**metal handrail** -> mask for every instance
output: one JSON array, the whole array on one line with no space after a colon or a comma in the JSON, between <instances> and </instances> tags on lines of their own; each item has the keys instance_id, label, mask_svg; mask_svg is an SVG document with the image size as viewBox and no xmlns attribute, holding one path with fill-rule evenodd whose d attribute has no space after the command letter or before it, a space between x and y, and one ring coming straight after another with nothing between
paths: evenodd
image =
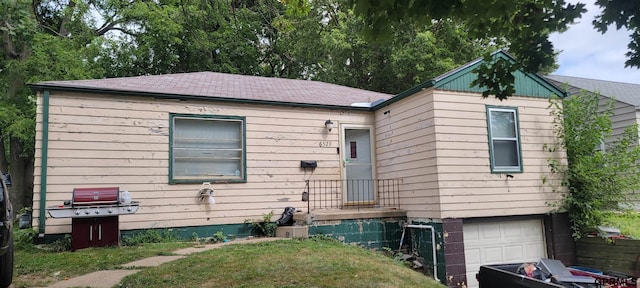
<instances>
[{"instance_id":1,"label":"metal handrail","mask_svg":"<svg viewBox=\"0 0 640 288\"><path fill-rule=\"evenodd\" d=\"M400 209L400 187L402 179L332 179L330 180L305 180L305 188L303 192L303 201L307 201L307 209L308 213L313 210L320 209L343 209L378 208L383 207Z\"/></svg>"}]
</instances>

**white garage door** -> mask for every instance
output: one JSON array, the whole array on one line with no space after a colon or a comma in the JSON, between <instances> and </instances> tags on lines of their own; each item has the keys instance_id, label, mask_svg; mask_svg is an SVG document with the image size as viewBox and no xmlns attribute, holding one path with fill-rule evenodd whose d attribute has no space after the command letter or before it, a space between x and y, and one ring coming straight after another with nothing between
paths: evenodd
<instances>
[{"instance_id":1,"label":"white garage door","mask_svg":"<svg viewBox=\"0 0 640 288\"><path fill-rule=\"evenodd\" d=\"M481 265L488 264L535 262L541 258L546 258L546 252L542 221L539 219L525 220L465 223L463 225L464 246L468 287L479 287L475 277Z\"/></svg>"}]
</instances>

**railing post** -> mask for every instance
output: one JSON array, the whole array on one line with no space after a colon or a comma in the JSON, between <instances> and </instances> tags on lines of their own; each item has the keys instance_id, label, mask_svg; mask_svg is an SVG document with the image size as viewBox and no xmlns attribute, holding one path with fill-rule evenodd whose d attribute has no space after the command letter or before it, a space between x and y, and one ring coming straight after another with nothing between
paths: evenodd
<instances>
[{"instance_id":1,"label":"railing post","mask_svg":"<svg viewBox=\"0 0 640 288\"><path fill-rule=\"evenodd\" d=\"M305 180L305 191L303 191L307 193L307 214L310 214L310 202L311 198L309 186L309 180Z\"/></svg>"}]
</instances>

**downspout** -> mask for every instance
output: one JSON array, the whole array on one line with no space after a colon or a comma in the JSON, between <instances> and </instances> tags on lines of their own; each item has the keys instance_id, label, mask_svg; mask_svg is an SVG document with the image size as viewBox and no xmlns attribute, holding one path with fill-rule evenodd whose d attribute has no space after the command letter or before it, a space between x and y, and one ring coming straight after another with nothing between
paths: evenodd
<instances>
[{"instance_id":1,"label":"downspout","mask_svg":"<svg viewBox=\"0 0 640 288\"><path fill-rule=\"evenodd\" d=\"M48 138L49 116L49 91L45 90L43 93L43 102L42 107L43 111L42 132L41 165L40 178L40 193L39 212L38 235L39 238L43 238L45 234L46 208L46 195L47 179L48 145Z\"/></svg>"},{"instance_id":2,"label":"downspout","mask_svg":"<svg viewBox=\"0 0 640 288\"><path fill-rule=\"evenodd\" d=\"M441 282L441 281L438 277L437 263L436 250L436 243L435 230L433 226L432 225L412 224L408 224L404 226L410 228L423 229L427 229L431 230L432 251L433 259L433 269L434 279L437 281Z\"/></svg>"}]
</instances>

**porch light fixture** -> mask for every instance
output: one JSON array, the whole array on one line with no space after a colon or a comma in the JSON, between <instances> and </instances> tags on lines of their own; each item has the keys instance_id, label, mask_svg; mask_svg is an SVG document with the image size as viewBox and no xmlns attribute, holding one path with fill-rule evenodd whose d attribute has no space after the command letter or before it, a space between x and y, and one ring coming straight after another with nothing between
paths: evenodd
<instances>
[{"instance_id":1,"label":"porch light fixture","mask_svg":"<svg viewBox=\"0 0 640 288\"><path fill-rule=\"evenodd\" d=\"M325 126L328 131L331 132L332 128L333 130L334 123L330 120L326 120L325 122Z\"/></svg>"}]
</instances>

